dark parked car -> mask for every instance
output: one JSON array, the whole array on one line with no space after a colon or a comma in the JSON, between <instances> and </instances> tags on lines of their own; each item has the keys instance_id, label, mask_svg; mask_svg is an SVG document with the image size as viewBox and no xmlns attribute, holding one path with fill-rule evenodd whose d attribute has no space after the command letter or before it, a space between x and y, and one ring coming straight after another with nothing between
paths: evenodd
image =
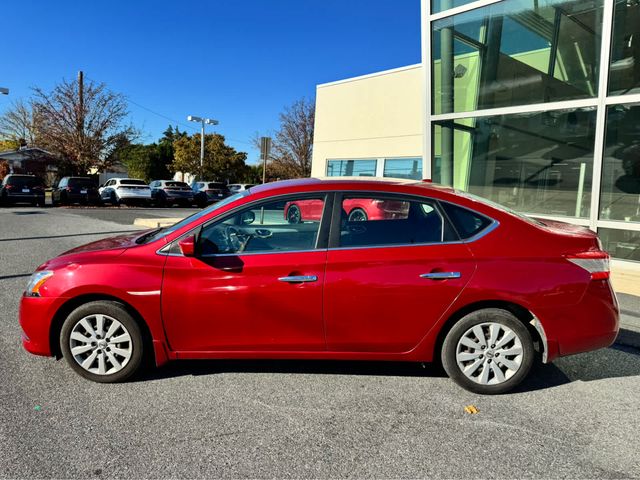
<instances>
[{"instance_id":1,"label":"dark parked car","mask_svg":"<svg viewBox=\"0 0 640 480\"><path fill-rule=\"evenodd\" d=\"M184 182L169 180L155 180L150 183L152 201L158 206L170 206L177 203L183 206L191 206L194 202L194 193L190 186Z\"/></svg>"},{"instance_id":2,"label":"dark parked car","mask_svg":"<svg viewBox=\"0 0 640 480\"><path fill-rule=\"evenodd\" d=\"M201 207L214 203L228 197L231 193L227 185L221 182L196 181L192 183L191 187L194 193L194 201Z\"/></svg>"},{"instance_id":3,"label":"dark parked car","mask_svg":"<svg viewBox=\"0 0 640 480\"><path fill-rule=\"evenodd\" d=\"M35 175L28 175L10 174L4 178L0 187L0 205L5 206L20 203L28 203L32 205L45 206L45 189L43 181Z\"/></svg>"},{"instance_id":4,"label":"dark parked car","mask_svg":"<svg viewBox=\"0 0 640 480\"><path fill-rule=\"evenodd\" d=\"M74 203L87 204L92 203L96 204L100 203L97 185L93 180L87 177L63 177L58 184L52 191L52 206L63 205L69 205Z\"/></svg>"},{"instance_id":5,"label":"dark parked car","mask_svg":"<svg viewBox=\"0 0 640 480\"><path fill-rule=\"evenodd\" d=\"M609 259L596 234L589 229L556 221L526 218L471 195L421 182L305 179L265 184L240 192L172 226L100 240L74 249L41 265L31 278L20 304L23 347L34 354L63 357L83 377L100 382L125 381L148 360L159 365L178 359L311 359L431 362L440 359L451 379L470 391L487 394L505 393L523 381L536 361L551 362L554 358L610 346L618 332L618 305L609 281ZM370 206L374 200L394 205L395 215L349 220L347 210L355 198ZM284 213L287 206L312 200L322 203L323 215L289 224ZM585 368L599 369L585 358Z\"/></svg>"}]
</instances>

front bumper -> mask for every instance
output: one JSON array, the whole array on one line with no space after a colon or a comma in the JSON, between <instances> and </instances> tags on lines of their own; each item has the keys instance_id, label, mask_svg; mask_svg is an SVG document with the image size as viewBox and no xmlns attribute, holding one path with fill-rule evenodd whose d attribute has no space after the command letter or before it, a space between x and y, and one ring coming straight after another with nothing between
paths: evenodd
<instances>
[{"instance_id":1,"label":"front bumper","mask_svg":"<svg viewBox=\"0 0 640 480\"><path fill-rule=\"evenodd\" d=\"M19 314L19 322L22 329L22 339L23 347L29 352L36 355L49 356L54 355L51 350L50 337L51 323L57 310L63 299L47 297L29 297L23 296L20 303Z\"/></svg>"}]
</instances>

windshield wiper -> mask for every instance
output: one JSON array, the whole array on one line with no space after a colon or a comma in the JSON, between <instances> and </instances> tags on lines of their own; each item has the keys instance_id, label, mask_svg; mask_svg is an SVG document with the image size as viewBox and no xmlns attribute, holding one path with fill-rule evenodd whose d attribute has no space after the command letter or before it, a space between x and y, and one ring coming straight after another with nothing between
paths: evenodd
<instances>
[{"instance_id":1,"label":"windshield wiper","mask_svg":"<svg viewBox=\"0 0 640 480\"><path fill-rule=\"evenodd\" d=\"M165 229L165 227L160 227L145 234L139 237L136 241L137 244L141 244L145 243L148 239L154 236L161 231Z\"/></svg>"}]
</instances>

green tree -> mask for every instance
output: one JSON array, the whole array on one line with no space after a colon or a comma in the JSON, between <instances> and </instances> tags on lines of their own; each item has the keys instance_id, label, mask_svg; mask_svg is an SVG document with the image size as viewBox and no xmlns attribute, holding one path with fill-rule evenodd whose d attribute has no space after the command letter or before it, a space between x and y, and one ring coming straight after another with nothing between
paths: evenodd
<instances>
[{"instance_id":1,"label":"green tree","mask_svg":"<svg viewBox=\"0 0 640 480\"><path fill-rule=\"evenodd\" d=\"M219 134L205 134L205 151L202 172L200 171L201 134L195 134L191 136L183 136L177 139L173 144L175 152L172 167L173 171L193 174L208 180L213 180L235 182L244 178L247 173L247 166L245 162L247 157L246 152L239 152L225 143L225 137Z\"/></svg>"},{"instance_id":2,"label":"green tree","mask_svg":"<svg viewBox=\"0 0 640 480\"><path fill-rule=\"evenodd\" d=\"M0 140L0 152L11 150L17 150L20 146L20 142L21 141L17 140L7 139L9 140Z\"/></svg>"}]
</instances>

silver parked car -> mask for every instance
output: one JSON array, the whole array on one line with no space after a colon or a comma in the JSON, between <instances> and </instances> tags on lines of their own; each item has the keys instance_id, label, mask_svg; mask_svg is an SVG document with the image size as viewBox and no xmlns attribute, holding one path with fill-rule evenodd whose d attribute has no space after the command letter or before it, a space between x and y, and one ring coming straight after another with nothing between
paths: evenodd
<instances>
[{"instance_id":1,"label":"silver parked car","mask_svg":"<svg viewBox=\"0 0 640 480\"><path fill-rule=\"evenodd\" d=\"M136 204L149 205L151 202L151 190L145 181L139 179L121 178L112 178L99 188L100 199L104 203L109 203L113 205L128 204Z\"/></svg>"}]
</instances>

